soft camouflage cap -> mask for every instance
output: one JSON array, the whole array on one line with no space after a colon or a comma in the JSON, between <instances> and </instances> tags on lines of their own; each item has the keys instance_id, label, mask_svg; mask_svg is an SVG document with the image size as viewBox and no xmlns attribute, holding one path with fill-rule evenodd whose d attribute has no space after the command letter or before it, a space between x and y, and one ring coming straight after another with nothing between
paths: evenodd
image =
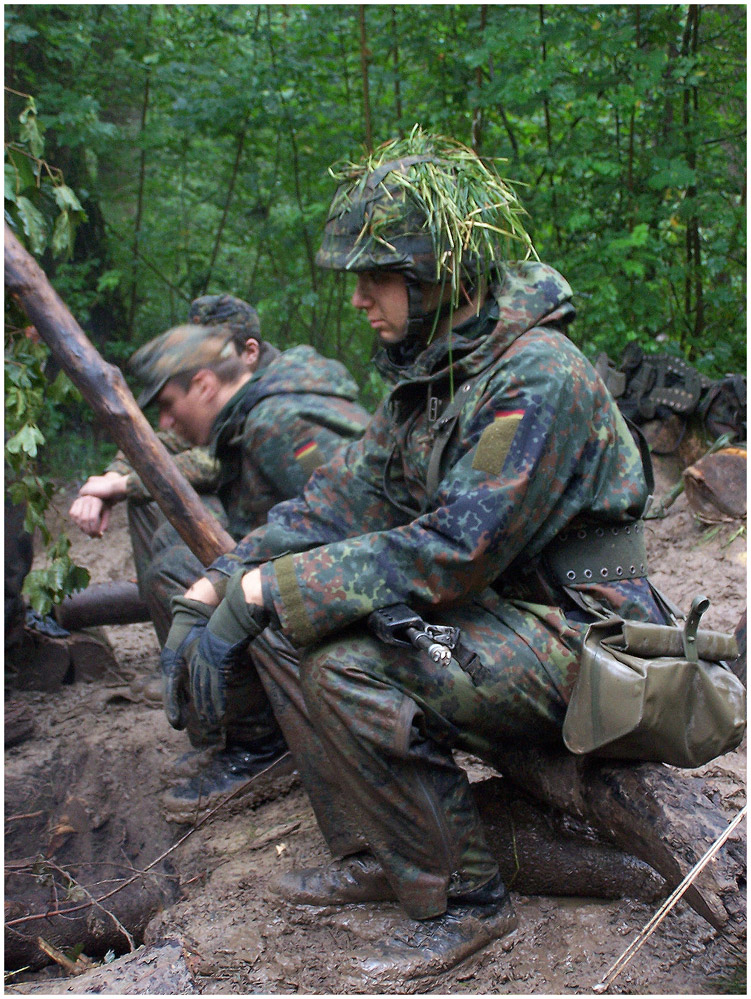
<instances>
[{"instance_id":1,"label":"soft camouflage cap","mask_svg":"<svg viewBox=\"0 0 751 999\"><path fill-rule=\"evenodd\" d=\"M206 367L229 358L237 358L231 332L226 326L218 325L214 327L192 324L185 324L168 330L137 350L128 362L128 368L144 387L138 399L138 405L143 409L152 402L170 379L181 373Z\"/></svg>"},{"instance_id":2,"label":"soft camouflage cap","mask_svg":"<svg viewBox=\"0 0 751 999\"><path fill-rule=\"evenodd\" d=\"M235 335L244 339L251 338L260 339L261 326L257 311L250 305L244 301L228 294L202 296L192 302L189 311L190 322L206 326L224 325L229 327Z\"/></svg>"}]
</instances>

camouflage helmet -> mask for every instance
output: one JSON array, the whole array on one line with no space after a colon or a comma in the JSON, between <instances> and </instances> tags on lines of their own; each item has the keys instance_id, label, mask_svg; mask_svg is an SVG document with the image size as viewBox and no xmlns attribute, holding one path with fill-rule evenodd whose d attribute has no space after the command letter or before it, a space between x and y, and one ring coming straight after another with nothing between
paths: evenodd
<instances>
[{"instance_id":1,"label":"camouflage helmet","mask_svg":"<svg viewBox=\"0 0 751 999\"><path fill-rule=\"evenodd\" d=\"M432 239L425 215L404 188L395 187L393 173L398 172L406 175L410 166L418 162L428 162L432 158L425 156L413 156L386 161L356 184L346 181L340 185L333 199L316 263L326 269L356 272L368 270L393 270L419 281L436 283L436 261Z\"/></svg>"},{"instance_id":2,"label":"camouflage helmet","mask_svg":"<svg viewBox=\"0 0 751 999\"><path fill-rule=\"evenodd\" d=\"M471 149L449 138L427 134L416 125L409 137L385 143L358 163L347 163L329 171L341 182L332 202L316 262L324 268L346 271L391 270L403 273L408 282L450 283L453 302L458 302L462 284L474 284L479 275L490 276L504 259L537 255L520 219L524 212L513 189Z\"/></svg>"},{"instance_id":3,"label":"camouflage helmet","mask_svg":"<svg viewBox=\"0 0 751 999\"><path fill-rule=\"evenodd\" d=\"M128 363L128 369L144 387L137 400L139 407L143 409L155 399L169 380L182 373L212 366L219 362L232 358L239 362L230 329L225 326L208 327L194 324L185 324L170 329L145 344L134 353Z\"/></svg>"},{"instance_id":4,"label":"camouflage helmet","mask_svg":"<svg viewBox=\"0 0 751 999\"><path fill-rule=\"evenodd\" d=\"M224 325L230 327L238 342L249 338L260 339L261 329L258 313L253 307L244 301L228 294L202 296L196 299L190 304L189 315L189 322L206 326Z\"/></svg>"}]
</instances>

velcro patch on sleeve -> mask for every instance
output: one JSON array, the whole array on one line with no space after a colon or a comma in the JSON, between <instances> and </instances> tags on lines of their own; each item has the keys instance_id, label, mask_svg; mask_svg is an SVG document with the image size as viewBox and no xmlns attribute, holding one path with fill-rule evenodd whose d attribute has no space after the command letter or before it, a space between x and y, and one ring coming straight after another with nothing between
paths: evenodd
<instances>
[{"instance_id":1,"label":"velcro patch on sleeve","mask_svg":"<svg viewBox=\"0 0 751 999\"><path fill-rule=\"evenodd\" d=\"M295 449L294 454L295 459L299 462L303 470L308 476L323 463L324 459L318 446L314 440L309 440Z\"/></svg>"},{"instance_id":2,"label":"velcro patch on sleeve","mask_svg":"<svg viewBox=\"0 0 751 999\"><path fill-rule=\"evenodd\" d=\"M295 571L293 558L292 554L286 554L274 560L273 564L277 579L280 595L284 604L286 615L286 626L292 640L304 645L312 643L317 637L305 607Z\"/></svg>"},{"instance_id":3,"label":"velcro patch on sleeve","mask_svg":"<svg viewBox=\"0 0 751 999\"><path fill-rule=\"evenodd\" d=\"M517 429L524 415L524 410L496 412L493 422L484 430L479 440L472 464L472 468L490 474L499 474L503 467Z\"/></svg>"}]
</instances>

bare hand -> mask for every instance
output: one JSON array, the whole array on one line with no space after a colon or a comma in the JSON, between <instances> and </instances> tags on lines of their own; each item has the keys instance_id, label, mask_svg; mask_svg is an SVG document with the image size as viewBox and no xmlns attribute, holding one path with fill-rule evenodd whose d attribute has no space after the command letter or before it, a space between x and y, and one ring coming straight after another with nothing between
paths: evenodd
<instances>
[{"instance_id":1,"label":"bare hand","mask_svg":"<svg viewBox=\"0 0 751 999\"><path fill-rule=\"evenodd\" d=\"M86 495L77 497L70 509L69 515L75 524L86 534L91 537L102 537L108 526L111 509L110 504L95 496Z\"/></svg>"},{"instance_id":2,"label":"bare hand","mask_svg":"<svg viewBox=\"0 0 751 999\"><path fill-rule=\"evenodd\" d=\"M184 597L193 600L215 607L220 603L219 597L212 583L205 577L201 577L185 592Z\"/></svg>"}]
</instances>

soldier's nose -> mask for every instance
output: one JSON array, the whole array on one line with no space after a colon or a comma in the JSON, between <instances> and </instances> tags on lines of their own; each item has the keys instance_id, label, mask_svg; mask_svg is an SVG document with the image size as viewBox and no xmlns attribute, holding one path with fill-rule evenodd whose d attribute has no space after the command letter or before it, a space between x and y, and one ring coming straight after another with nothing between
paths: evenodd
<instances>
[{"instance_id":1,"label":"soldier's nose","mask_svg":"<svg viewBox=\"0 0 751 999\"><path fill-rule=\"evenodd\" d=\"M371 301L370 297L366 292L362 278L358 277L356 286L352 296L352 303L355 308L362 309L367 308Z\"/></svg>"}]
</instances>

